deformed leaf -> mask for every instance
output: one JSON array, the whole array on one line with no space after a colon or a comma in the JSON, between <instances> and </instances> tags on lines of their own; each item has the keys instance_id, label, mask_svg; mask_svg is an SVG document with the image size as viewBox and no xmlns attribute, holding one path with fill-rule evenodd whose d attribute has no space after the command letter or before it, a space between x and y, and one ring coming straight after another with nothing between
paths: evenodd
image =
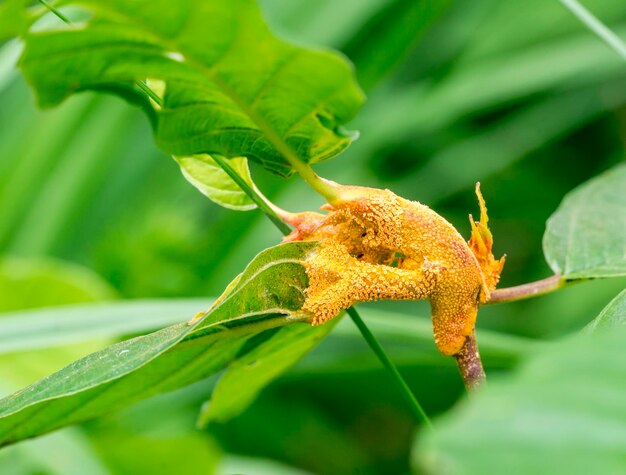
<instances>
[{"instance_id":1,"label":"deformed leaf","mask_svg":"<svg viewBox=\"0 0 626 475\"><path fill-rule=\"evenodd\" d=\"M617 328L610 332L586 335L549 345L537 351L515 375L499 380L495 380L457 408L436 421L433 431L422 432L416 443L414 460L418 473L445 475L456 474L505 473L509 475L540 473L571 475L595 473L616 474L624 472L626 439L626 382L624 378L626 328Z\"/></svg>"},{"instance_id":2,"label":"deformed leaf","mask_svg":"<svg viewBox=\"0 0 626 475\"><path fill-rule=\"evenodd\" d=\"M626 326L626 288L608 304L594 320L585 327L585 332L594 332L600 330L609 330L618 327Z\"/></svg>"},{"instance_id":3,"label":"deformed leaf","mask_svg":"<svg viewBox=\"0 0 626 475\"><path fill-rule=\"evenodd\" d=\"M156 139L162 149L172 155L218 154L230 158L242 156L258 161L269 170L282 175L290 175L295 160L312 163L333 157L347 147L354 137L342 131L341 126L353 117L363 102L363 95L355 80L352 69L343 57L329 51L315 51L293 46L274 37L265 24L254 0L182 0L128 1L64 0L56 5L77 4L93 13L92 18L79 28L74 27L29 33L25 39L25 49L20 64L25 76L37 92L40 105L55 105L73 93L88 89L99 89L112 84L128 84L148 78L165 82L166 90L161 109L157 113Z\"/></svg>"},{"instance_id":4,"label":"deformed leaf","mask_svg":"<svg viewBox=\"0 0 626 475\"><path fill-rule=\"evenodd\" d=\"M90 419L153 395L173 390L212 375L238 356L248 338L264 330L300 321L308 321L309 316L300 312L307 283L305 267L301 263L317 243L287 243L265 250L255 258L222 298L194 325L184 322L153 333L113 345L77 361L59 371L0 401L0 446L46 433L64 426Z\"/></svg>"},{"instance_id":5,"label":"deformed leaf","mask_svg":"<svg viewBox=\"0 0 626 475\"><path fill-rule=\"evenodd\" d=\"M256 208L255 204L248 196L216 162L210 155L203 154L194 156L174 157L178 164L185 179L212 201L226 208L243 211ZM231 158L229 163L242 179L252 186L252 182L246 157Z\"/></svg>"},{"instance_id":6,"label":"deformed leaf","mask_svg":"<svg viewBox=\"0 0 626 475\"><path fill-rule=\"evenodd\" d=\"M626 274L626 162L582 185L567 195L557 210L548 221L543 244L546 259L553 271L567 279L578 279L622 276Z\"/></svg>"}]
</instances>

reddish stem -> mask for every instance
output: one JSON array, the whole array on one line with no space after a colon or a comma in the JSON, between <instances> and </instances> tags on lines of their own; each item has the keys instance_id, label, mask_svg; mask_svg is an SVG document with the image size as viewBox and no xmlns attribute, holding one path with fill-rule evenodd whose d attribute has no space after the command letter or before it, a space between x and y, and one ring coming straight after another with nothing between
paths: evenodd
<instances>
[{"instance_id":1,"label":"reddish stem","mask_svg":"<svg viewBox=\"0 0 626 475\"><path fill-rule=\"evenodd\" d=\"M534 297L554 291L566 285L567 281L557 274L541 280L513 287L494 290L491 294L491 298L486 304L509 302L521 300Z\"/></svg>"},{"instance_id":2,"label":"reddish stem","mask_svg":"<svg viewBox=\"0 0 626 475\"><path fill-rule=\"evenodd\" d=\"M475 390L485 382L486 378L479 353L474 332L472 335L468 336L465 343L459 353L454 356L458 367L467 390L471 392Z\"/></svg>"}]
</instances>

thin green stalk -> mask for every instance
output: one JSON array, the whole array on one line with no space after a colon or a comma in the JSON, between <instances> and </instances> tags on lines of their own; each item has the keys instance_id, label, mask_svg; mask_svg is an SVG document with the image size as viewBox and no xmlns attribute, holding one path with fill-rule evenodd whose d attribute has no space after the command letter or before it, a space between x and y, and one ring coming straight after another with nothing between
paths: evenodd
<instances>
[{"instance_id":1,"label":"thin green stalk","mask_svg":"<svg viewBox=\"0 0 626 475\"><path fill-rule=\"evenodd\" d=\"M371 332L354 307L349 307L347 312L374 353L393 377L394 380L412 411L415 417L426 426L431 427L432 425L429 418L420 404L413 394L408 385L396 367L392 362L378 341Z\"/></svg>"},{"instance_id":2,"label":"thin green stalk","mask_svg":"<svg viewBox=\"0 0 626 475\"><path fill-rule=\"evenodd\" d=\"M153 101L158 105L160 106L162 105L162 101L158 94L154 91L142 81L136 81L135 83L138 88L143 92Z\"/></svg>"},{"instance_id":3,"label":"thin green stalk","mask_svg":"<svg viewBox=\"0 0 626 475\"><path fill-rule=\"evenodd\" d=\"M417 419L430 427L431 423L426 414L396 367L391 361L380 344L355 309L351 306L347 311L353 321L372 350L384 366L388 370L410 406ZM289 234L291 230L279 217L274 210L260 194L246 183L230 165L227 161L218 156L211 156L217 163L259 207L279 230L285 235ZM323 179L314 173L310 166L300 161L297 157L289 156L289 162L311 186L329 201L336 198L335 192L336 184ZM159 105L161 99L151 88L141 81L136 81L137 86ZM71 24L70 20L44 0L39 0L41 4L66 23Z\"/></svg>"},{"instance_id":4,"label":"thin green stalk","mask_svg":"<svg viewBox=\"0 0 626 475\"><path fill-rule=\"evenodd\" d=\"M490 304L512 302L535 297L555 291L570 283L577 281L568 281L559 275L554 275L545 279L520 285L513 287L497 289L492 292L490 299L485 304Z\"/></svg>"},{"instance_id":5,"label":"thin green stalk","mask_svg":"<svg viewBox=\"0 0 626 475\"><path fill-rule=\"evenodd\" d=\"M62 13L47 1L45 0L39 0L40 5L41 4L47 9L60 19L67 24L72 24L71 20Z\"/></svg>"},{"instance_id":6,"label":"thin green stalk","mask_svg":"<svg viewBox=\"0 0 626 475\"><path fill-rule=\"evenodd\" d=\"M259 192L252 187L233 169L228 160L218 155L210 155L214 160L235 182L244 192L265 214L279 230L283 235L287 235L291 232L291 228L283 221L278 216L266 200L261 196Z\"/></svg>"},{"instance_id":7,"label":"thin green stalk","mask_svg":"<svg viewBox=\"0 0 626 475\"><path fill-rule=\"evenodd\" d=\"M586 26L595 34L615 51L619 55L626 61L626 43L581 4L576 0L558 0Z\"/></svg>"}]
</instances>

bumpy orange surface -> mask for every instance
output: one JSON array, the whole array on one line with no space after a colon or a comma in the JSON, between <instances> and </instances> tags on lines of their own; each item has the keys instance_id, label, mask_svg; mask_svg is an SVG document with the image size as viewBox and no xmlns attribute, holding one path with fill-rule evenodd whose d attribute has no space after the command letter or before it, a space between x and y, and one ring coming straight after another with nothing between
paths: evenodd
<instances>
[{"instance_id":1,"label":"bumpy orange surface","mask_svg":"<svg viewBox=\"0 0 626 475\"><path fill-rule=\"evenodd\" d=\"M477 188L481 210L481 222L472 221L473 231L469 246L450 223L426 206L397 196L390 191L358 187L341 187L340 198L325 207L331 212L326 215L308 213L295 222L296 230L288 239L293 240L319 240L321 245L306 261L309 286L303 310L311 312L313 324L324 323L356 302L380 299L411 300L428 299L431 304L435 342L442 353L448 355L457 354L473 330L479 304L488 300L490 293L497 283L505 259L495 260L491 254L492 238L487 226L486 208Z\"/></svg>"}]
</instances>

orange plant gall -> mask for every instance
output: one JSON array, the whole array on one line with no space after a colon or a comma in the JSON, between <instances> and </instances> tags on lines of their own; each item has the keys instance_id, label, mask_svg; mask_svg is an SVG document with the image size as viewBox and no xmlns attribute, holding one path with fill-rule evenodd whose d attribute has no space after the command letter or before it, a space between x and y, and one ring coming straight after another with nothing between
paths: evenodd
<instances>
[{"instance_id":1,"label":"orange plant gall","mask_svg":"<svg viewBox=\"0 0 626 475\"><path fill-rule=\"evenodd\" d=\"M356 302L380 299L409 300L428 299L431 304L435 343L444 355L457 355L473 331L479 305L487 301L499 278L505 258L496 261L491 252L493 240L488 228L486 208L477 184L476 190L481 208L481 221L472 223L472 236L468 244L450 223L425 205L404 199L387 190L343 186L338 189L338 198L323 207L329 214L307 213L297 215L290 221L296 228L287 240L320 240L320 247L306 261L309 286L303 309L311 313L313 325L322 324Z\"/></svg>"}]
</instances>

